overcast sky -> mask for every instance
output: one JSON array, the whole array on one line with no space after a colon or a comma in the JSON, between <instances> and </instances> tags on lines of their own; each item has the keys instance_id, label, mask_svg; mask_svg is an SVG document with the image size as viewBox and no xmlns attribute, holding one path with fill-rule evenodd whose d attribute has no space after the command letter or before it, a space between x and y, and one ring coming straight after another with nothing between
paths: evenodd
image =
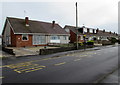
<instances>
[{"instance_id":1,"label":"overcast sky","mask_svg":"<svg viewBox=\"0 0 120 85\"><path fill-rule=\"evenodd\" d=\"M0 23L0 33L2 32L4 24L6 17L11 17L24 18L25 16L29 16L29 19L34 20L49 22L51 22L54 20L63 27L66 25L71 25L75 26L75 2L77 1L78 3L78 22L79 26L83 26L83 23L86 27L95 28L104 29L108 31L117 32L118 32L118 2L119 0L65 0L45 0L24 0L17 0L17 2L14 0L9 0L9 3L8 0L5 0L0 2L0 9L1 13L0 16L0 20L2 20ZM24 10L26 11L24 14ZM24 2L25 1L27 2Z\"/></svg>"}]
</instances>

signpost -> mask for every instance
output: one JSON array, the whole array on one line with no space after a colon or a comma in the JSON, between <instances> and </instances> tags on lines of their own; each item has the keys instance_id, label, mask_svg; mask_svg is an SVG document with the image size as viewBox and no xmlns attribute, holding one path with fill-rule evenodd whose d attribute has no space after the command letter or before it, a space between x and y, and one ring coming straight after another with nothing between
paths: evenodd
<instances>
[{"instance_id":1,"label":"signpost","mask_svg":"<svg viewBox=\"0 0 120 85\"><path fill-rule=\"evenodd\" d=\"M86 48L86 35L83 35L84 41L84 51Z\"/></svg>"}]
</instances>

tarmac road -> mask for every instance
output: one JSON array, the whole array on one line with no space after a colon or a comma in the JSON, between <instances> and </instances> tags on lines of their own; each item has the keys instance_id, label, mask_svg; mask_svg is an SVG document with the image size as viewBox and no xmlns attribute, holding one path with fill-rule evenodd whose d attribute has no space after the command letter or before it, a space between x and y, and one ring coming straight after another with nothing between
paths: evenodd
<instances>
[{"instance_id":1,"label":"tarmac road","mask_svg":"<svg viewBox=\"0 0 120 85\"><path fill-rule=\"evenodd\" d=\"M3 64L6 64L7 62L7 65L3 65L2 67L1 66L3 75L1 78L3 83L94 83L98 82L100 78L109 73L118 67L118 48L116 45L115 47L103 48L99 50L89 51L81 52L63 56L59 57L46 57L41 58L37 56L30 57L24 58L26 57L16 59L12 61L3 61Z\"/></svg>"}]
</instances>

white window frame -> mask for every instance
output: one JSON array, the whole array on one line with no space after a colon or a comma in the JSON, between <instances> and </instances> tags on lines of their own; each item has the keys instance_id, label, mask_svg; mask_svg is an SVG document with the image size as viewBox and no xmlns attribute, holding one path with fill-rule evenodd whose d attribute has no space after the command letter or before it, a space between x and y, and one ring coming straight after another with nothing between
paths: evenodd
<instances>
[{"instance_id":1,"label":"white window frame","mask_svg":"<svg viewBox=\"0 0 120 85\"><path fill-rule=\"evenodd\" d=\"M67 36L63 36L63 39L66 40L67 40Z\"/></svg>"},{"instance_id":2,"label":"white window frame","mask_svg":"<svg viewBox=\"0 0 120 85\"><path fill-rule=\"evenodd\" d=\"M85 30L82 32L87 32L87 28L82 28Z\"/></svg>"},{"instance_id":3,"label":"white window frame","mask_svg":"<svg viewBox=\"0 0 120 85\"><path fill-rule=\"evenodd\" d=\"M28 41L29 39L28 34L22 34L22 41ZM26 35L27 39L28 40L23 40L23 36Z\"/></svg>"},{"instance_id":4,"label":"white window frame","mask_svg":"<svg viewBox=\"0 0 120 85\"><path fill-rule=\"evenodd\" d=\"M33 42L33 45L39 45L46 44L46 36L44 35L33 35L33 40L32 38ZM41 38L44 38L44 44L42 41L43 39ZM38 40L39 40L39 41L38 42Z\"/></svg>"},{"instance_id":5,"label":"white window frame","mask_svg":"<svg viewBox=\"0 0 120 85\"><path fill-rule=\"evenodd\" d=\"M97 33L95 28L94 33Z\"/></svg>"},{"instance_id":6,"label":"white window frame","mask_svg":"<svg viewBox=\"0 0 120 85\"><path fill-rule=\"evenodd\" d=\"M89 32L92 33L93 33L93 29L89 29Z\"/></svg>"},{"instance_id":7,"label":"white window frame","mask_svg":"<svg viewBox=\"0 0 120 85\"><path fill-rule=\"evenodd\" d=\"M50 40L56 40L60 40L60 36L55 35L51 35L53 36L50 36ZM54 36L54 39L53 38ZM56 38L57 39L55 39L55 38Z\"/></svg>"}]
</instances>

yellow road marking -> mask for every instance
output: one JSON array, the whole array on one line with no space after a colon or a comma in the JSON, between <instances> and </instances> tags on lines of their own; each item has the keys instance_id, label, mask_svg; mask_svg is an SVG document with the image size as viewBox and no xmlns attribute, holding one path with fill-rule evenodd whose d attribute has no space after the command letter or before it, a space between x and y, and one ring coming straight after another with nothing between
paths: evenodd
<instances>
[{"instance_id":1,"label":"yellow road marking","mask_svg":"<svg viewBox=\"0 0 120 85\"><path fill-rule=\"evenodd\" d=\"M0 79L4 78L5 77L1 76Z\"/></svg>"},{"instance_id":2,"label":"yellow road marking","mask_svg":"<svg viewBox=\"0 0 120 85\"><path fill-rule=\"evenodd\" d=\"M21 71L20 71L16 71L14 72L21 73Z\"/></svg>"},{"instance_id":3,"label":"yellow road marking","mask_svg":"<svg viewBox=\"0 0 120 85\"><path fill-rule=\"evenodd\" d=\"M19 63L15 64L5 65L5 67L7 67L11 69L14 69L12 70L18 73L29 72L30 72L34 71L45 68L46 66L41 65L32 63L30 62L27 62L23 63ZM49 57L49 59L50 59L50 58Z\"/></svg>"},{"instance_id":4,"label":"yellow road marking","mask_svg":"<svg viewBox=\"0 0 120 85\"><path fill-rule=\"evenodd\" d=\"M76 59L73 61L78 61L82 59L80 59Z\"/></svg>"},{"instance_id":5,"label":"yellow road marking","mask_svg":"<svg viewBox=\"0 0 120 85\"><path fill-rule=\"evenodd\" d=\"M56 66L65 64L67 62L61 62L63 63L53 64Z\"/></svg>"},{"instance_id":6,"label":"yellow road marking","mask_svg":"<svg viewBox=\"0 0 120 85\"><path fill-rule=\"evenodd\" d=\"M88 58L95 57L93 56L88 56Z\"/></svg>"},{"instance_id":7,"label":"yellow road marking","mask_svg":"<svg viewBox=\"0 0 120 85\"><path fill-rule=\"evenodd\" d=\"M28 66L24 66L13 68L16 69L20 69L18 70L23 69L33 67L39 66L38 64L32 64ZM46 66L41 66L41 64L40 67L44 67ZM11 67L11 69L12 69L12 68Z\"/></svg>"},{"instance_id":8,"label":"yellow road marking","mask_svg":"<svg viewBox=\"0 0 120 85\"><path fill-rule=\"evenodd\" d=\"M27 71L25 71L26 73L38 70L42 69L44 68L40 68L36 69Z\"/></svg>"},{"instance_id":9,"label":"yellow road marking","mask_svg":"<svg viewBox=\"0 0 120 85\"><path fill-rule=\"evenodd\" d=\"M23 71L34 69L42 67L40 66L36 66L38 67L33 67L21 70L18 70L22 72Z\"/></svg>"}]
</instances>

